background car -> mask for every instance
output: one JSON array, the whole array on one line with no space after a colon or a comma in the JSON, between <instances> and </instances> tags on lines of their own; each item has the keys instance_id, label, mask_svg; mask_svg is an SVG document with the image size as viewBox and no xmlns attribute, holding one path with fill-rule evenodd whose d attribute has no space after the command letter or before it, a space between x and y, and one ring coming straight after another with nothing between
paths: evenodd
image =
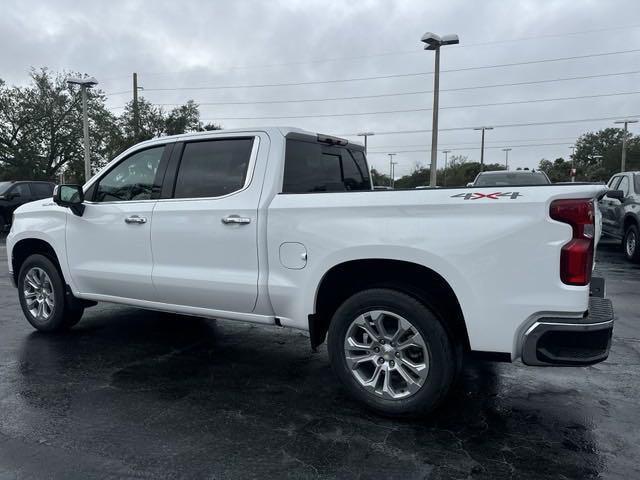
<instances>
[{"instance_id":1,"label":"background car","mask_svg":"<svg viewBox=\"0 0 640 480\"><path fill-rule=\"evenodd\" d=\"M629 261L640 263L640 172L623 172L613 176L608 183L609 191L619 191L618 198L610 193L600 200L599 207L602 214L603 228L603 233L608 236L622 241L623 252Z\"/></svg>"},{"instance_id":2,"label":"background car","mask_svg":"<svg viewBox=\"0 0 640 480\"><path fill-rule=\"evenodd\" d=\"M497 171L492 171L482 172L477 175L474 181L467 186L482 187L503 186L516 185L520 186L529 185L548 185L552 183L544 172L538 171L521 170L513 171L506 171L501 170Z\"/></svg>"},{"instance_id":3,"label":"background car","mask_svg":"<svg viewBox=\"0 0 640 480\"><path fill-rule=\"evenodd\" d=\"M33 201L38 200L52 196L55 184L51 182L35 181L4 181L0 183L0 231L7 230L11 227L12 216L15 209L24 204Z\"/></svg>"}]
</instances>

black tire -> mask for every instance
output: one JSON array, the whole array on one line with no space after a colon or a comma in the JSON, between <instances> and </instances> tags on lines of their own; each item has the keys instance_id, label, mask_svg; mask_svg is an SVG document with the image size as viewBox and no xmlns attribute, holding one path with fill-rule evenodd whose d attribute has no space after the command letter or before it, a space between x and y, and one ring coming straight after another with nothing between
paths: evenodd
<instances>
[{"instance_id":1,"label":"black tire","mask_svg":"<svg viewBox=\"0 0 640 480\"><path fill-rule=\"evenodd\" d=\"M623 251L627 260L636 263L640 263L640 232L638 228L635 224L631 224L626 228L622 244Z\"/></svg>"},{"instance_id":2,"label":"black tire","mask_svg":"<svg viewBox=\"0 0 640 480\"><path fill-rule=\"evenodd\" d=\"M351 396L361 402L367 407L381 414L395 417L425 415L434 409L447 395L455 378L460 362L461 349L457 348L438 318L429 308L411 296L392 289L375 288L359 292L348 299L337 309L331 321L328 337L328 350L331 363L334 371ZM416 392L405 398L386 399L365 389L355 377L347 363L344 344L352 322L361 315L372 310L383 310L402 317L416 328L428 349L429 365L426 378L421 386Z\"/></svg>"},{"instance_id":3,"label":"black tire","mask_svg":"<svg viewBox=\"0 0 640 480\"><path fill-rule=\"evenodd\" d=\"M84 312L84 308L70 305L65 300L65 285L61 274L52 261L43 255L35 254L28 257L21 266L18 276L18 293L21 306L25 317L34 328L43 332L56 332L68 330L79 322ZM49 279L43 283L51 286L45 288L49 298L53 301L53 305L50 309L50 315L34 315L29 307L25 293L25 287L26 277L34 268L43 271Z\"/></svg>"}]
</instances>

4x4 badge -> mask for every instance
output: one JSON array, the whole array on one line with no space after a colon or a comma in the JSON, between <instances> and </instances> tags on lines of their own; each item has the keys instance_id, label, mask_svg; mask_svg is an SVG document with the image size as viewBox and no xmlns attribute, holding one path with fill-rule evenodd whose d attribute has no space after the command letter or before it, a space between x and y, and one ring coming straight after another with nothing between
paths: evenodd
<instances>
[{"instance_id":1,"label":"4x4 badge","mask_svg":"<svg viewBox=\"0 0 640 480\"><path fill-rule=\"evenodd\" d=\"M510 199L515 199L524 195L517 192L499 192L489 193L471 192L469 193L462 193L450 196L453 198L463 198L464 200L468 200L489 199L498 200L502 197L507 197Z\"/></svg>"}]
</instances>

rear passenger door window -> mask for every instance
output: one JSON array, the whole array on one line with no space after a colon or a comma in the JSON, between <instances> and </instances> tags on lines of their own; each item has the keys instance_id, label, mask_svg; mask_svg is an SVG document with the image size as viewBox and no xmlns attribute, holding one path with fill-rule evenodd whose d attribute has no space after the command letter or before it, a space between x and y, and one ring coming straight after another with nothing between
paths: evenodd
<instances>
[{"instance_id":1,"label":"rear passenger door window","mask_svg":"<svg viewBox=\"0 0 640 480\"><path fill-rule=\"evenodd\" d=\"M210 140L189 143L185 144L177 175L174 194L174 198L210 198L224 196L243 189L247 181L254 138L234 138L232 139Z\"/></svg>"},{"instance_id":2,"label":"rear passenger door window","mask_svg":"<svg viewBox=\"0 0 640 480\"><path fill-rule=\"evenodd\" d=\"M53 192L53 187L51 184L43 183L32 183L30 186L34 199L43 199L52 196Z\"/></svg>"}]
</instances>

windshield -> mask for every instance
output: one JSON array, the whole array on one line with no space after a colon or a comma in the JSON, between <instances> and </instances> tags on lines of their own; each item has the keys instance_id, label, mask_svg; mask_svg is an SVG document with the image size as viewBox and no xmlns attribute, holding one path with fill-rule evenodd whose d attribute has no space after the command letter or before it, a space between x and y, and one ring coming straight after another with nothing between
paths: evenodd
<instances>
[{"instance_id":1,"label":"windshield","mask_svg":"<svg viewBox=\"0 0 640 480\"><path fill-rule=\"evenodd\" d=\"M521 185L545 185L550 183L546 176L541 173L505 172L504 173L480 174L476 180L473 186L498 186Z\"/></svg>"},{"instance_id":2,"label":"windshield","mask_svg":"<svg viewBox=\"0 0 640 480\"><path fill-rule=\"evenodd\" d=\"M0 194L2 194L6 192L11 185L13 183L9 182L0 182Z\"/></svg>"}]
</instances>

